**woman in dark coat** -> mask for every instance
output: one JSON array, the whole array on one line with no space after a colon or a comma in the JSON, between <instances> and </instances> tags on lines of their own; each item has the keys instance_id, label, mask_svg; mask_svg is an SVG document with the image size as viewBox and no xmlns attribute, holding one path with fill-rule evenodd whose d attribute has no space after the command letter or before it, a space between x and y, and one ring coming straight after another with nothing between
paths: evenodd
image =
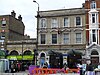
<instances>
[{"instance_id":1,"label":"woman in dark coat","mask_svg":"<svg viewBox=\"0 0 100 75\"><path fill-rule=\"evenodd\" d=\"M85 75L95 75L95 73L92 65L91 64L87 64L86 67L86 71Z\"/></svg>"}]
</instances>

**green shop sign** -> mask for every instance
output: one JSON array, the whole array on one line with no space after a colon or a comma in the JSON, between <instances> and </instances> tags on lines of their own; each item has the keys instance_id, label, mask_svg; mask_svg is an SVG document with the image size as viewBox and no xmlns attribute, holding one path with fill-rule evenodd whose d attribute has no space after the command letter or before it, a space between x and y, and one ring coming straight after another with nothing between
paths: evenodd
<instances>
[{"instance_id":1,"label":"green shop sign","mask_svg":"<svg viewBox=\"0 0 100 75\"><path fill-rule=\"evenodd\" d=\"M24 56L20 55L10 55L6 57L8 58L6 59L13 60L33 60L33 55L22 55Z\"/></svg>"}]
</instances>

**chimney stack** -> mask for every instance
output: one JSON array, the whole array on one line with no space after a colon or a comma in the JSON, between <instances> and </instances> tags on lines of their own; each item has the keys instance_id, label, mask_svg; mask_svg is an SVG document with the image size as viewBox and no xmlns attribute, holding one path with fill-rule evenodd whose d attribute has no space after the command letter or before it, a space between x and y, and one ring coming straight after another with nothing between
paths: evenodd
<instances>
[{"instance_id":1,"label":"chimney stack","mask_svg":"<svg viewBox=\"0 0 100 75\"><path fill-rule=\"evenodd\" d=\"M22 21L22 18L20 14L18 17L19 22L20 21Z\"/></svg>"},{"instance_id":2,"label":"chimney stack","mask_svg":"<svg viewBox=\"0 0 100 75\"><path fill-rule=\"evenodd\" d=\"M11 17L12 15L15 19L16 14L14 10L11 12Z\"/></svg>"}]
</instances>

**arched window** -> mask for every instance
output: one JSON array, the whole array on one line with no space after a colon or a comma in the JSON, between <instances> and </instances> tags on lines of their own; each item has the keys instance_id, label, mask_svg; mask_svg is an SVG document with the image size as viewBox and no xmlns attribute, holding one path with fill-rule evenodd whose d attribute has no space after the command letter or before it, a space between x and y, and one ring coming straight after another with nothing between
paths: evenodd
<instances>
[{"instance_id":1,"label":"arched window","mask_svg":"<svg viewBox=\"0 0 100 75\"><path fill-rule=\"evenodd\" d=\"M29 50L28 50L24 52L24 55L31 55L33 53Z\"/></svg>"},{"instance_id":2,"label":"arched window","mask_svg":"<svg viewBox=\"0 0 100 75\"><path fill-rule=\"evenodd\" d=\"M97 51L92 51L91 55L99 55Z\"/></svg>"},{"instance_id":3,"label":"arched window","mask_svg":"<svg viewBox=\"0 0 100 75\"><path fill-rule=\"evenodd\" d=\"M40 57L45 57L45 54L43 53L42 52Z\"/></svg>"},{"instance_id":4,"label":"arched window","mask_svg":"<svg viewBox=\"0 0 100 75\"><path fill-rule=\"evenodd\" d=\"M19 53L15 50L14 50L10 52L10 55L19 55Z\"/></svg>"}]
</instances>

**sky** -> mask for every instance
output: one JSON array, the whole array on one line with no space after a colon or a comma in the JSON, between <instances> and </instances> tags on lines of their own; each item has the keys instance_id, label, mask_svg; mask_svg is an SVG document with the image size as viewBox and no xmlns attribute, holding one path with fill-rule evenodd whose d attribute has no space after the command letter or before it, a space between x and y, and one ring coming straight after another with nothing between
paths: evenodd
<instances>
[{"instance_id":1,"label":"sky","mask_svg":"<svg viewBox=\"0 0 100 75\"><path fill-rule=\"evenodd\" d=\"M37 13L36 13L38 9L38 5L37 4L32 1L34 0L0 0L0 15L10 15L13 9L16 13L16 17L17 19L20 14L22 16L22 20L25 26L25 34L29 35L31 38L36 38L36 26L37 28L36 23L37 25L36 21L37 22L35 17ZM82 3L85 3L85 0L35 0L39 3L39 7L40 11L51 10L64 9L73 8L77 8L82 7Z\"/></svg>"}]
</instances>

